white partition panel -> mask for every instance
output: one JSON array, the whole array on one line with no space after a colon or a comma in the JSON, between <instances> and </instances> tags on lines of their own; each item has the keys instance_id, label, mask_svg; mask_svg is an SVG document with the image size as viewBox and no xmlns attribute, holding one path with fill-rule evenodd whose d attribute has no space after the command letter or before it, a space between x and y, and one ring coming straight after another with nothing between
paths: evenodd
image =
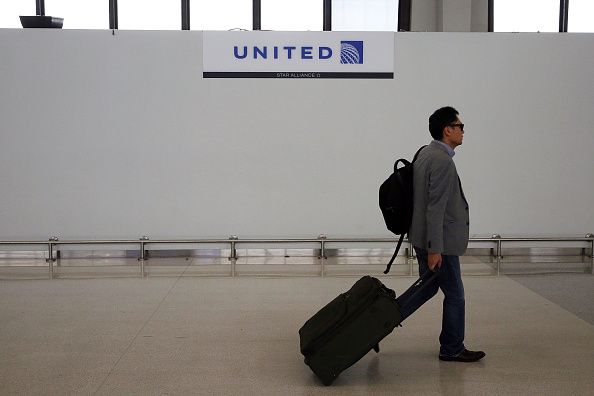
<instances>
[{"instance_id":1,"label":"white partition panel","mask_svg":"<svg viewBox=\"0 0 594 396\"><path fill-rule=\"evenodd\" d=\"M0 239L93 238L134 238L146 235L152 238L267 237L315 237L322 232L332 237L388 237L377 204L377 189L398 157L411 157L419 146L430 141L426 119L438 106L455 105L467 130L455 159L471 209L472 235L580 235L594 231L592 200L594 193L594 77L594 34L395 33L395 76L394 80L202 79L202 31L89 31L2 29L0 37Z\"/></svg>"}]
</instances>

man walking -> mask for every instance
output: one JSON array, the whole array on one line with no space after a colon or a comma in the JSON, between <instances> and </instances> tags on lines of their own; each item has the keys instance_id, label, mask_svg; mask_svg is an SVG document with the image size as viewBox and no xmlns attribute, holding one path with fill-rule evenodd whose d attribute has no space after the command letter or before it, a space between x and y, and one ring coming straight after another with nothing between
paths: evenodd
<instances>
[{"instance_id":1,"label":"man walking","mask_svg":"<svg viewBox=\"0 0 594 396\"><path fill-rule=\"evenodd\" d=\"M437 266L440 270L437 279L404 307L403 318L407 317L436 294L440 288L444 294L442 326L439 359L446 361L473 362L482 359L486 354L481 351L468 351L464 345L465 323L465 301L463 284L461 277L459 256L464 254L467 248L469 235L469 209L461 185L453 159L455 148L462 144L464 132L464 124L460 121L458 111L451 107L444 107L435 111L429 118L429 130L434 140L420 152L413 166L414 200L413 220L409 233L409 238L416 252L421 274L430 269L435 271Z\"/></svg>"}]
</instances>

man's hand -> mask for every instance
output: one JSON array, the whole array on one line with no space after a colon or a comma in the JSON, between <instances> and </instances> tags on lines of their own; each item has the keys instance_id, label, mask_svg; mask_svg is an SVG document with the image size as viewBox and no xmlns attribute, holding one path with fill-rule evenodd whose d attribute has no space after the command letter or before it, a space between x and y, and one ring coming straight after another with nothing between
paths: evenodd
<instances>
[{"instance_id":1,"label":"man's hand","mask_svg":"<svg viewBox=\"0 0 594 396\"><path fill-rule=\"evenodd\" d=\"M434 272L435 272L435 267L441 268L442 257L440 253L437 253L433 254L428 254L428 265L430 270Z\"/></svg>"}]
</instances>

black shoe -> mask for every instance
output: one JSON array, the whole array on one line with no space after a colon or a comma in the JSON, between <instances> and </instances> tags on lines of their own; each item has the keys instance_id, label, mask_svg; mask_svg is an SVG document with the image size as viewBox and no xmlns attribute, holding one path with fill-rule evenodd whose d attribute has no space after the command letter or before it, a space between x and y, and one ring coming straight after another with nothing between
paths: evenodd
<instances>
[{"instance_id":1,"label":"black shoe","mask_svg":"<svg viewBox=\"0 0 594 396\"><path fill-rule=\"evenodd\" d=\"M439 356L439 360L446 361L469 362L475 362L485 357L485 353L482 351L470 351L466 349L457 356L453 357Z\"/></svg>"}]
</instances>

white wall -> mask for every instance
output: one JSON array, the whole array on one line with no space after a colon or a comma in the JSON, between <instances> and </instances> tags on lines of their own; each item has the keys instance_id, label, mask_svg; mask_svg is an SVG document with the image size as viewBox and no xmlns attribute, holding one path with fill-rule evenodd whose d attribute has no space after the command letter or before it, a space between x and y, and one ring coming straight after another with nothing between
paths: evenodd
<instances>
[{"instance_id":1,"label":"white wall","mask_svg":"<svg viewBox=\"0 0 594 396\"><path fill-rule=\"evenodd\" d=\"M411 31L416 32L433 32L437 31L437 24L439 8L437 4L438 0L427 0L422 2L416 1L411 1Z\"/></svg>"},{"instance_id":2,"label":"white wall","mask_svg":"<svg viewBox=\"0 0 594 396\"><path fill-rule=\"evenodd\" d=\"M411 157L416 149L430 140L426 121L431 112L444 104L457 107L466 126L465 142L454 157L471 207L471 234L475 235L583 235L594 230L591 200L594 195L594 137L592 133L594 93L594 34L560 34L397 33L395 40L395 80L250 80L202 79L201 31L134 32L3 29L0 36L0 239L95 238L156 238L249 237L292 237L389 236L377 207L377 189L398 157Z\"/></svg>"},{"instance_id":3,"label":"white wall","mask_svg":"<svg viewBox=\"0 0 594 396\"><path fill-rule=\"evenodd\" d=\"M411 5L411 31L418 32L488 32L488 0L424 0L422 1L413 1Z\"/></svg>"},{"instance_id":4,"label":"white wall","mask_svg":"<svg viewBox=\"0 0 594 396\"><path fill-rule=\"evenodd\" d=\"M470 31L475 32L488 32L488 22L489 18L488 7L488 0L471 0L471 27Z\"/></svg>"}]
</instances>

